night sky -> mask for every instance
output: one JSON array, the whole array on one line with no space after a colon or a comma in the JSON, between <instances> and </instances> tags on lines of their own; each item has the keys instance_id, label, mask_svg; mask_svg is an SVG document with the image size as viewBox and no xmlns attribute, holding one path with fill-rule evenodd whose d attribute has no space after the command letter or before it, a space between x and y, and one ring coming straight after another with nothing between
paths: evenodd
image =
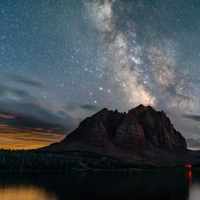
<instances>
[{"instance_id":1,"label":"night sky","mask_svg":"<svg viewBox=\"0 0 200 200\"><path fill-rule=\"evenodd\" d=\"M170 118L175 127L187 139L188 147L200 149L200 2L193 0L93 0L22 0L18 1L10 0L0 0L0 138L0 148L35 148L59 141L76 128L79 122L104 107L122 112L127 111L141 104L153 106L156 110L164 110Z\"/></svg>"}]
</instances>

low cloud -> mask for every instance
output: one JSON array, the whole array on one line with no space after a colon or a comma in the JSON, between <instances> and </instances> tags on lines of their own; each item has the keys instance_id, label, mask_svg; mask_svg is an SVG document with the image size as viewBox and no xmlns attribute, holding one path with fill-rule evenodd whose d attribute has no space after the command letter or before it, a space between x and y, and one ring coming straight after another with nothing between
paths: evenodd
<instances>
[{"instance_id":1,"label":"low cloud","mask_svg":"<svg viewBox=\"0 0 200 200\"><path fill-rule=\"evenodd\" d=\"M21 97L23 98L29 96L29 93L23 90L18 89L3 85L4 84L0 84L0 100L4 99L8 97L9 97L9 99L17 98L21 98Z\"/></svg>"},{"instance_id":2,"label":"low cloud","mask_svg":"<svg viewBox=\"0 0 200 200\"><path fill-rule=\"evenodd\" d=\"M1 139L0 144L0 148L37 148L51 144L49 143L57 142L61 141L64 137L75 129L78 125L78 123L99 109L95 106L89 104L83 105L71 103L65 106L61 105L49 104L41 103L37 98L32 96L29 92L4 85L0 83L0 133ZM19 77L16 79L20 82L27 83L25 79ZM41 86L38 84L33 82L29 82L29 85L36 86Z\"/></svg>"},{"instance_id":3,"label":"low cloud","mask_svg":"<svg viewBox=\"0 0 200 200\"><path fill-rule=\"evenodd\" d=\"M9 112L9 115L4 113L0 113L0 124L7 125L11 127L14 127L18 129L28 129L31 133L31 131L36 130L37 132L41 132L43 133L47 132L51 132L59 134L64 134L71 132L74 128L75 127L69 125L64 125L52 123L50 123L33 118L32 117L12 115Z\"/></svg>"},{"instance_id":4,"label":"low cloud","mask_svg":"<svg viewBox=\"0 0 200 200\"><path fill-rule=\"evenodd\" d=\"M187 145L189 149L198 150L200 149L200 139L188 138L187 140L186 138Z\"/></svg>"},{"instance_id":5,"label":"low cloud","mask_svg":"<svg viewBox=\"0 0 200 200\"><path fill-rule=\"evenodd\" d=\"M182 117L190 119L195 121L200 122L200 115L182 115Z\"/></svg>"},{"instance_id":6,"label":"low cloud","mask_svg":"<svg viewBox=\"0 0 200 200\"><path fill-rule=\"evenodd\" d=\"M94 105L88 104L84 104L86 105L80 105L80 108L91 111L98 111L99 109L100 108Z\"/></svg>"},{"instance_id":7,"label":"low cloud","mask_svg":"<svg viewBox=\"0 0 200 200\"><path fill-rule=\"evenodd\" d=\"M68 105L63 107L55 106L51 104L43 104L40 102L28 92L23 90L13 88L0 84L0 125L2 124L7 125L18 128L26 128L31 129L40 128L44 132L48 130L59 134L64 134L66 135L75 129L80 121L97 111L99 108L95 106L89 104L83 105L73 103L69 103Z\"/></svg>"},{"instance_id":8,"label":"low cloud","mask_svg":"<svg viewBox=\"0 0 200 200\"><path fill-rule=\"evenodd\" d=\"M78 109L82 109L88 111L96 111L100 110L100 107L96 106L97 105L87 104L81 105L77 103L69 103L64 107L69 111L74 111Z\"/></svg>"}]
</instances>

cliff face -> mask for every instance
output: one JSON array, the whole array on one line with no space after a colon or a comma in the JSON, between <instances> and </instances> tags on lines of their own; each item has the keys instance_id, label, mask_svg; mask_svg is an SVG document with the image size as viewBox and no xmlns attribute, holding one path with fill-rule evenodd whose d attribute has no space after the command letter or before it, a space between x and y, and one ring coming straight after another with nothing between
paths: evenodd
<instances>
[{"instance_id":1,"label":"cliff face","mask_svg":"<svg viewBox=\"0 0 200 200\"><path fill-rule=\"evenodd\" d=\"M187 149L185 138L177 131L175 129L171 123L169 119L163 111L158 112L149 106L146 107L141 105L131 110L130 110L123 120L119 125L116 136L113 141L118 145L121 145L123 139L129 146L129 148L134 149L136 148L141 149L154 146L163 150L170 150Z\"/></svg>"},{"instance_id":2,"label":"cliff face","mask_svg":"<svg viewBox=\"0 0 200 200\"><path fill-rule=\"evenodd\" d=\"M187 149L185 138L177 131L175 129L171 123L170 120L163 111L158 112L149 106L146 107L140 104L139 106L131 110L127 113L120 113L117 111L110 111L104 108L100 111L94 115L88 118L81 122L78 128L70 134L60 143L51 146L55 148L68 149L78 149L82 150L83 147L87 146L87 150L93 147L102 148L109 144L125 152L138 152L142 150L157 149L164 151L182 150Z\"/></svg>"}]
</instances>

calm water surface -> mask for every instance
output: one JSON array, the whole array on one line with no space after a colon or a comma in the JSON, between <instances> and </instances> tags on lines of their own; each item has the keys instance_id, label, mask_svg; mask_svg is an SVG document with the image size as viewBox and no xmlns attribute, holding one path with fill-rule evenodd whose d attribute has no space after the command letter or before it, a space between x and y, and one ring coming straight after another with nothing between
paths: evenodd
<instances>
[{"instance_id":1,"label":"calm water surface","mask_svg":"<svg viewBox=\"0 0 200 200\"><path fill-rule=\"evenodd\" d=\"M30 173L22 173L0 172L0 200L52 200L87 199L102 200L106 199L141 200L200 200L200 172L195 171L193 172L177 171L179 172L171 171L150 172L144 171L146 172L77 172L55 173L47 172L49 173L38 173L34 172Z\"/></svg>"}]
</instances>

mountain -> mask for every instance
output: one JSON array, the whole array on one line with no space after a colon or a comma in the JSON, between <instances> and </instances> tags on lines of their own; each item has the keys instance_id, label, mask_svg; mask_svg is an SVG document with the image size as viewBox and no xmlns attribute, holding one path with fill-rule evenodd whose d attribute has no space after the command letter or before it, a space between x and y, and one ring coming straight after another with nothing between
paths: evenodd
<instances>
[{"instance_id":1,"label":"mountain","mask_svg":"<svg viewBox=\"0 0 200 200\"><path fill-rule=\"evenodd\" d=\"M118 158L125 162L135 163L137 165L145 165L162 166L162 167L183 165L187 162L197 163L198 161L197 157L192 154L190 150L187 150L187 145L184 137L177 131L175 129L167 115L162 111L157 111L150 106L139 105L139 106L128 111L128 113L121 113L116 110L114 111L110 111L105 108L92 116L87 118L80 123L78 128L68 135L61 142L52 144L44 149L55 150L72 150L89 151L112 157Z\"/></svg>"}]
</instances>

